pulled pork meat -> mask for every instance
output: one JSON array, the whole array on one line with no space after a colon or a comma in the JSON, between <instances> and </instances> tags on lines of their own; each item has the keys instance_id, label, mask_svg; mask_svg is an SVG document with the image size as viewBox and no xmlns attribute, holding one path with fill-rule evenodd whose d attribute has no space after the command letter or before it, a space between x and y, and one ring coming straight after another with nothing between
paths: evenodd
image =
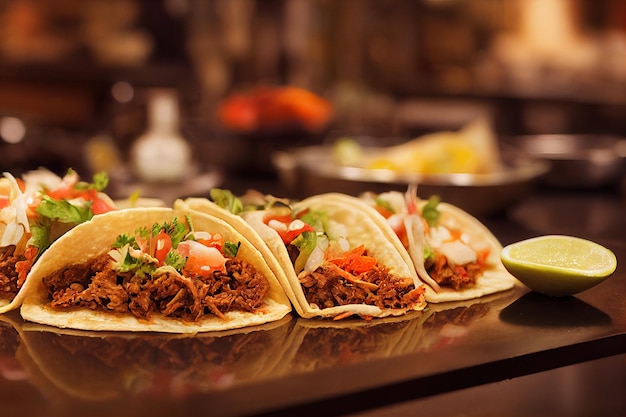
<instances>
[{"instance_id":1,"label":"pulled pork meat","mask_svg":"<svg viewBox=\"0 0 626 417\"><path fill-rule=\"evenodd\" d=\"M12 300L15 297L19 290L18 281L18 273L16 269L16 263L26 260L24 256L15 256L14 254L15 246L9 246L1 249L0 258L0 299Z\"/></svg>"},{"instance_id":2,"label":"pulled pork meat","mask_svg":"<svg viewBox=\"0 0 626 417\"><path fill-rule=\"evenodd\" d=\"M390 273L388 268L379 264L367 272L348 278L345 271L330 263L325 263L312 272L304 272L300 274L299 280L307 300L310 304L316 305L320 308L327 308L350 304L361 304L374 305L382 309L402 309L411 308L421 303L423 299L424 290L422 286L416 289L413 279L408 277L397 277Z\"/></svg>"},{"instance_id":3,"label":"pulled pork meat","mask_svg":"<svg viewBox=\"0 0 626 417\"><path fill-rule=\"evenodd\" d=\"M427 266L427 273L440 285L450 287L456 290L474 286L478 278L483 272L483 266L478 263L472 263L462 266L449 264L444 256L437 256L432 264Z\"/></svg>"},{"instance_id":4,"label":"pulled pork meat","mask_svg":"<svg viewBox=\"0 0 626 417\"><path fill-rule=\"evenodd\" d=\"M263 301L270 288L268 280L256 270L254 266L241 259L233 258L226 260L226 271L216 271L209 278L200 276L186 277L169 271L154 277L147 275L142 276L114 271L109 254L103 254L89 263L73 265L48 276L42 280L50 295L50 305L55 308L83 308L121 313L129 313L138 318L149 320L152 314L156 313L190 322L196 321L209 313L225 319L225 313L235 310L253 312L263 307Z\"/></svg>"},{"instance_id":5,"label":"pulled pork meat","mask_svg":"<svg viewBox=\"0 0 626 417\"><path fill-rule=\"evenodd\" d=\"M31 268L38 250L32 246L27 247L23 255L15 255L15 246L11 245L4 248L0 249L0 299L9 300L13 300L21 288L25 281L28 273Z\"/></svg>"}]
</instances>

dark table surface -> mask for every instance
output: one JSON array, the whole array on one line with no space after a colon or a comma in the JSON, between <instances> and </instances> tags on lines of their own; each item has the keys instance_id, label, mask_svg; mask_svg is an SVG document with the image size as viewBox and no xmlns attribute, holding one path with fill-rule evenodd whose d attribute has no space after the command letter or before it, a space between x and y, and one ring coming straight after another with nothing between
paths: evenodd
<instances>
[{"instance_id":1,"label":"dark table surface","mask_svg":"<svg viewBox=\"0 0 626 417\"><path fill-rule=\"evenodd\" d=\"M0 401L3 415L22 416L151 416L188 415L202 416L277 415L338 415L352 413L496 381L500 381L619 354L626 353L626 275L625 200L619 189L562 191L542 188L502 213L482 219L503 244L542 234L561 233L590 238L612 249L618 257L618 270L607 281L574 297L546 298L521 287L504 293L463 303L432 305L425 311L393 319L332 323L289 316L276 324L219 334L207 334L194 337L151 334L111 334L64 331L23 323L18 314L0 315Z\"/></svg>"}]
</instances>

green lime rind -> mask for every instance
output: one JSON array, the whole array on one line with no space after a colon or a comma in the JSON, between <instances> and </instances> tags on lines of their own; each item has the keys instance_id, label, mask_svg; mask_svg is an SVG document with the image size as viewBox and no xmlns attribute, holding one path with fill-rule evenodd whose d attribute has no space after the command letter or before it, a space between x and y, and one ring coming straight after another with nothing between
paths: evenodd
<instances>
[{"instance_id":1,"label":"green lime rind","mask_svg":"<svg viewBox=\"0 0 626 417\"><path fill-rule=\"evenodd\" d=\"M612 251L594 242L576 237L561 235L549 235L529 239L506 246L501 252L501 260L507 270L525 285L534 291L554 296L563 296L572 295L588 289L602 282L613 274L617 266L617 258Z\"/></svg>"}]
</instances>

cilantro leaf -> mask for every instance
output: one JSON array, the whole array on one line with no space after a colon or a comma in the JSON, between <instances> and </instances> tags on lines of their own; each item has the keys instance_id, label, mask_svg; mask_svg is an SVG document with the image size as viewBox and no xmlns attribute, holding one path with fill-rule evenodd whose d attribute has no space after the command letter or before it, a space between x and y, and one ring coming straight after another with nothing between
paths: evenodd
<instances>
[{"instance_id":1,"label":"cilantro leaf","mask_svg":"<svg viewBox=\"0 0 626 417\"><path fill-rule=\"evenodd\" d=\"M120 248L126 245L134 246L135 242L135 238L126 234L122 234L117 236L115 243L113 245L114 248Z\"/></svg>"},{"instance_id":2,"label":"cilantro leaf","mask_svg":"<svg viewBox=\"0 0 626 417\"><path fill-rule=\"evenodd\" d=\"M238 251L241 244L241 242L233 243L235 242L226 241L223 247L223 251L226 256L230 258L233 258L237 256Z\"/></svg>"},{"instance_id":3,"label":"cilantro leaf","mask_svg":"<svg viewBox=\"0 0 626 417\"><path fill-rule=\"evenodd\" d=\"M183 256L177 253L173 250L170 250L167 254L165 258L165 264L169 265L176 269L177 271L181 271L184 266L186 262L186 258Z\"/></svg>"},{"instance_id":4,"label":"cilantro leaf","mask_svg":"<svg viewBox=\"0 0 626 417\"><path fill-rule=\"evenodd\" d=\"M109 182L109 178L106 172L100 172L95 174L94 175L92 181L92 188L96 190L97 191L103 191L107 187Z\"/></svg>"}]
</instances>

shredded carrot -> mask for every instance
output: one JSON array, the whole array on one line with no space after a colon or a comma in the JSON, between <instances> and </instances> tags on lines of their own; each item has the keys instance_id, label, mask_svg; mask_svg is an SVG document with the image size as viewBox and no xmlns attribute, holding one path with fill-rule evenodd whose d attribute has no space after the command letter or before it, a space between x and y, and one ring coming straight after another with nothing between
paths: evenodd
<instances>
[{"instance_id":1,"label":"shredded carrot","mask_svg":"<svg viewBox=\"0 0 626 417\"><path fill-rule=\"evenodd\" d=\"M364 255L365 251L365 247L361 245L350 250L342 255L342 256L331 259L329 261L340 268L352 274L358 275L368 271L375 267L377 262L375 258L370 256Z\"/></svg>"},{"instance_id":2,"label":"shredded carrot","mask_svg":"<svg viewBox=\"0 0 626 417\"><path fill-rule=\"evenodd\" d=\"M341 313L333 317L333 320L338 321L336 320L341 320L349 317L353 315L354 313L348 311L348 312Z\"/></svg>"}]
</instances>

